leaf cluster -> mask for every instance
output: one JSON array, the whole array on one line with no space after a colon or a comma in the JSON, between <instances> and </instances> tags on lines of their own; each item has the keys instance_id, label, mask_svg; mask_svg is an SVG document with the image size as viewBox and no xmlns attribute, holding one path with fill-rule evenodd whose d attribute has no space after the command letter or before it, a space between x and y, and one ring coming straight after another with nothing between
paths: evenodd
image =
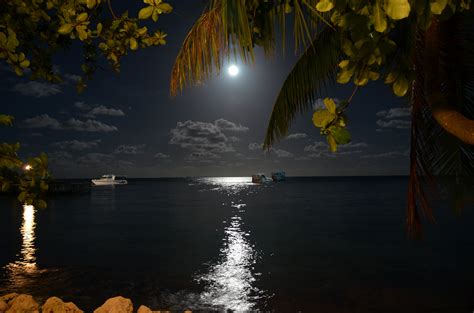
<instances>
[{"instance_id":1,"label":"leaf cluster","mask_svg":"<svg viewBox=\"0 0 474 313\"><path fill-rule=\"evenodd\" d=\"M146 7L140 10L137 17L130 17L128 11L117 17L112 9L111 0L4 0L0 5L0 57L10 65L17 75L22 76L27 69L31 74L30 79L43 79L58 83L62 81L62 77L53 69L52 59L57 51L70 48L74 42L79 42L83 49L83 77L77 84L78 91L82 91L86 87L85 80L91 79L96 69L105 67L99 62L105 59L113 70L120 71L120 59L131 51L166 44L166 34L158 29L151 31L144 25L149 17L156 23L159 15L171 13L172 9L170 5L160 0L144 0Z\"/></svg>"}]
</instances>

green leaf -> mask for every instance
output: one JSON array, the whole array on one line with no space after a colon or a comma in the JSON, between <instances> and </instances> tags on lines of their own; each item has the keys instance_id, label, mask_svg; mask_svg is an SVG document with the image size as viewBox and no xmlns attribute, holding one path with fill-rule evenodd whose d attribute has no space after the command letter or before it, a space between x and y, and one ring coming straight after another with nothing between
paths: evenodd
<instances>
[{"instance_id":1,"label":"green leaf","mask_svg":"<svg viewBox=\"0 0 474 313\"><path fill-rule=\"evenodd\" d=\"M10 183L6 181L5 180L2 184L1 190L3 191L1 192L5 192L8 191L10 187Z\"/></svg>"},{"instance_id":2,"label":"green leaf","mask_svg":"<svg viewBox=\"0 0 474 313\"><path fill-rule=\"evenodd\" d=\"M7 126L12 126L12 123L14 119L14 117L9 115L0 114L0 124Z\"/></svg>"},{"instance_id":3,"label":"green leaf","mask_svg":"<svg viewBox=\"0 0 474 313\"><path fill-rule=\"evenodd\" d=\"M138 44L135 38L131 37L133 38L130 38L130 49L133 50L137 50L138 48Z\"/></svg>"},{"instance_id":4,"label":"green leaf","mask_svg":"<svg viewBox=\"0 0 474 313\"><path fill-rule=\"evenodd\" d=\"M68 23L65 23L67 24L63 24L58 30L58 34L59 33L63 35L70 34L74 27L72 24Z\"/></svg>"},{"instance_id":5,"label":"green leaf","mask_svg":"<svg viewBox=\"0 0 474 313\"><path fill-rule=\"evenodd\" d=\"M76 19L76 22L81 23L85 22L87 20L88 16L89 15L85 12L84 12L80 14L79 15Z\"/></svg>"},{"instance_id":6,"label":"green leaf","mask_svg":"<svg viewBox=\"0 0 474 313\"><path fill-rule=\"evenodd\" d=\"M337 144L334 137L330 134L328 134L327 137L327 141L329 145L330 151L332 152L336 152L337 150Z\"/></svg>"},{"instance_id":7,"label":"green leaf","mask_svg":"<svg viewBox=\"0 0 474 313\"><path fill-rule=\"evenodd\" d=\"M34 204L35 208L40 209L45 209L47 207L47 203L43 200L38 200L34 202Z\"/></svg>"},{"instance_id":8,"label":"green leaf","mask_svg":"<svg viewBox=\"0 0 474 313\"><path fill-rule=\"evenodd\" d=\"M350 142L351 140L351 135L349 131L345 128L337 127L331 127L330 130L330 132L334 138L337 144L346 144Z\"/></svg>"},{"instance_id":9,"label":"green leaf","mask_svg":"<svg viewBox=\"0 0 474 313\"><path fill-rule=\"evenodd\" d=\"M336 115L324 109L319 109L321 110L316 110L313 115L312 120L314 125L319 128L324 128L333 121L336 117Z\"/></svg>"},{"instance_id":10,"label":"green leaf","mask_svg":"<svg viewBox=\"0 0 474 313\"><path fill-rule=\"evenodd\" d=\"M96 6L97 2L96 0L87 0L87 8L90 9L94 8Z\"/></svg>"},{"instance_id":11,"label":"green leaf","mask_svg":"<svg viewBox=\"0 0 474 313\"><path fill-rule=\"evenodd\" d=\"M442 13L446 6L448 2L447 0L431 0L430 3L430 8L432 13L438 15L439 15Z\"/></svg>"},{"instance_id":12,"label":"green leaf","mask_svg":"<svg viewBox=\"0 0 474 313\"><path fill-rule=\"evenodd\" d=\"M349 82L351 79L353 75L353 71L351 70L345 70L340 72L337 74L337 78L336 81L341 84L345 84Z\"/></svg>"},{"instance_id":13,"label":"green leaf","mask_svg":"<svg viewBox=\"0 0 474 313\"><path fill-rule=\"evenodd\" d=\"M25 191L24 191L20 193L17 198L18 198L18 202L19 201L22 203L24 203L27 197L28 197L28 193Z\"/></svg>"},{"instance_id":14,"label":"green leaf","mask_svg":"<svg viewBox=\"0 0 474 313\"><path fill-rule=\"evenodd\" d=\"M157 9L160 14L163 13L170 13L172 10L172 6L170 4L166 3L160 3L157 7Z\"/></svg>"},{"instance_id":15,"label":"green leaf","mask_svg":"<svg viewBox=\"0 0 474 313\"><path fill-rule=\"evenodd\" d=\"M139 12L139 19L148 19L152 15L154 8L152 6L148 6L144 8L142 8Z\"/></svg>"},{"instance_id":16,"label":"green leaf","mask_svg":"<svg viewBox=\"0 0 474 313\"><path fill-rule=\"evenodd\" d=\"M333 99L331 98L326 98L323 100L324 104L329 112L333 114L336 114L336 105Z\"/></svg>"},{"instance_id":17,"label":"green leaf","mask_svg":"<svg viewBox=\"0 0 474 313\"><path fill-rule=\"evenodd\" d=\"M327 12L333 9L334 8L334 4L332 1L328 0L320 0L316 5L316 9L320 12Z\"/></svg>"},{"instance_id":18,"label":"green leaf","mask_svg":"<svg viewBox=\"0 0 474 313\"><path fill-rule=\"evenodd\" d=\"M385 0L385 11L389 17L395 20L398 20L403 19L409 16L411 8L409 3L408 0Z\"/></svg>"},{"instance_id":19,"label":"green leaf","mask_svg":"<svg viewBox=\"0 0 474 313\"><path fill-rule=\"evenodd\" d=\"M376 0L376 2L374 6L373 19L374 17L374 27L377 32L384 32L387 28L387 21L385 13L382 8L382 5L381 0Z\"/></svg>"},{"instance_id":20,"label":"green leaf","mask_svg":"<svg viewBox=\"0 0 474 313\"><path fill-rule=\"evenodd\" d=\"M407 92L409 87L409 83L407 79L402 75L397 78L393 85L393 91L395 94L396 95L400 97L404 96Z\"/></svg>"}]
</instances>

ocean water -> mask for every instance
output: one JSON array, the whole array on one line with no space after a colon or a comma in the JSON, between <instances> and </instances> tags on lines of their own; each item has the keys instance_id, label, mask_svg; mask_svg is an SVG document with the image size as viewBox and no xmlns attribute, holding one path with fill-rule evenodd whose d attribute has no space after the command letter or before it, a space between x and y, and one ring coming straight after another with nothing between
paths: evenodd
<instances>
[{"instance_id":1,"label":"ocean water","mask_svg":"<svg viewBox=\"0 0 474 313\"><path fill-rule=\"evenodd\" d=\"M57 196L49 200L47 210L37 210L30 206L22 207L12 198L0 198L0 294L11 292L29 293L40 299L55 296L74 302L82 309L90 312L103 303L106 298L119 295L131 298L135 305L144 304L154 309L232 310L237 311L265 310L276 311L333 312L474 312L474 218L472 209L466 209L460 217L452 213L445 202L436 204L437 224L425 226L425 238L420 241L408 240L405 231L405 202L407 181L405 177L301 178L290 178L285 182L254 186L248 178L226 178L201 178L130 180L128 186L94 187L90 194Z\"/></svg>"}]
</instances>

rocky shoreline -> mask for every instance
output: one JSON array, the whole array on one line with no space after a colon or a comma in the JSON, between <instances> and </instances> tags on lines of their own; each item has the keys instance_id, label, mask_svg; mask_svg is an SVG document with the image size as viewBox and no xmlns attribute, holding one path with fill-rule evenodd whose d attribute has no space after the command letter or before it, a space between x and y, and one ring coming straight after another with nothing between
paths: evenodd
<instances>
[{"instance_id":1,"label":"rocky shoreline","mask_svg":"<svg viewBox=\"0 0 474 313\"><path fill-rule=\"evenodd\" d=\"M57 297L50 297L41 305L37 303L31 295L12 293L0 297L0 313L37 313L41 312L46 313L84 313L84 311L80 309L72 302L65 302ZM103 305L93 311L95 313L133 313L134 309L132 301L130 299L118 296L106 300ZM146 313L169 312L167 311L153 311L149 308L143 305L141 305L136 312L139 313ZM191 313L191 311L183 311L186 313Z\"/></svg>"}]
</instances>

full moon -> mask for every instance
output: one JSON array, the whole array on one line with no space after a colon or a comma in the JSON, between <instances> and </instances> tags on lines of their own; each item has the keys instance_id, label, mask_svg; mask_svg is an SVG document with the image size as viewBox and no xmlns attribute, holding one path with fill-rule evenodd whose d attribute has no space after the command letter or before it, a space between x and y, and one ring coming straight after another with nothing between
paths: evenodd
<instances>
[{"instance_id":1,"label":"full moon","mask_svg":"<svg viewBox=\"0 0 474 313\"><path fill-rule=\"evenodd\" d=\"M238 75L239 71L239 68L235 65L230 65L228 68L228 74L233 77L237 75Z\"/></svg>"}]
</instances>

